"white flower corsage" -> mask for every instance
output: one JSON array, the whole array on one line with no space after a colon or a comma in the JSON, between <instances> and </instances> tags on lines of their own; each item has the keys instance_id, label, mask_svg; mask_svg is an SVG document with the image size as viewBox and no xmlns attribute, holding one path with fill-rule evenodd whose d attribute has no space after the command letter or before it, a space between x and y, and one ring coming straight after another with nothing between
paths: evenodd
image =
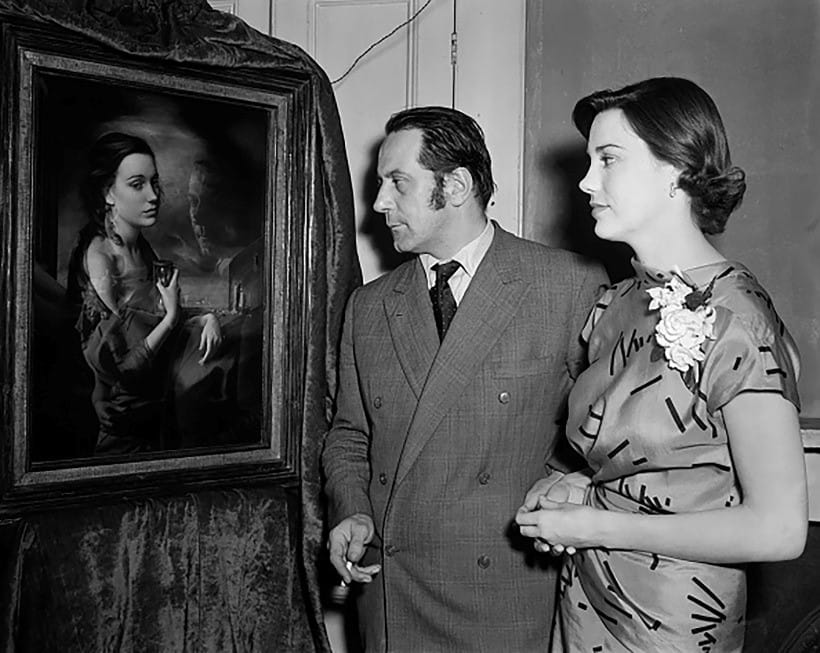
<instances>
[{"instance_id":1,"label":"white flower corsage","mask_svg":"<svg viewBox=\"0 0 820 653\"><path fill-rule=\"evenodd\" d=\"M707 303L711 297L714 280L702 291L685 283L680 277L680 271L676 269L675 274L663 287L647 289L648 293L651 297L650 310L660 309L660 318L655 328L656 341L664 350L664 355L670 367L680 371L685 379L691 369L697 382L698 363L702 361L705 355L702 346L706 339L713 339L714 326L716 315L715 309Z\"/></svg>"}]
</instances>

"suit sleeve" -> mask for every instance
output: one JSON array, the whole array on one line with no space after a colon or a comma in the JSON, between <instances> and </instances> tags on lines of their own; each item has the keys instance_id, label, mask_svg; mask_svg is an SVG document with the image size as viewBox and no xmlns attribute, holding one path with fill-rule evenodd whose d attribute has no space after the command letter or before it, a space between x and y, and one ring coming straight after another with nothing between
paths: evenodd
<instances>
[{"instance_id":1,"label":"suit sleeve","mask_svg":"<svg viewBox=\"0 0 820 653\"><path fill-rule=\"evenodd\" d=\"M322 455L322 463L326 478L325 492L328 498L328 520L331 528L347 517L359 513L373 515L368 492L370 477L369 451L370 431L364 408L358 370L354 335L355 329L355 306L358 295L358 289L349 299L346 310L339 356L339 379L335 412L331 427L325 439Z\"/></svg>"},{"instance_id":2,"label":"suit sleeve","mask_svg":"<svg viewBox=\"0 0 820 653\"><path fill-rule=\"evenodd\" d=\"M569 318L569 341L567 345L567 364L570 376L573 382L588 365L587 348L586 343L582 337L582 332L589 316L599 299L606 290L609 284L609 279L603 267L598 264L589 264L584 266L582 276L575 295L571 312Z\"/></svg>"},{"instance_id":3,"label":"suit sleeve","mask_svg":"<svg viewBox=\"0 0 820 653\"><path fill-rule=\"evenodd\" d=\"M584 325L592 309L609 284L608 276L602 266L590 263L579 267L578 281L569 313L567 329L568 339L566 350L567 383L566 390L567 394L578 377L588 364L587 347L581 336ZM566 403L560 425L560 435L551 454L546 461L547 470L557 470L565 473L586 467L585 463L568 443L564 432Z\"/></svg>"}]
</instances>

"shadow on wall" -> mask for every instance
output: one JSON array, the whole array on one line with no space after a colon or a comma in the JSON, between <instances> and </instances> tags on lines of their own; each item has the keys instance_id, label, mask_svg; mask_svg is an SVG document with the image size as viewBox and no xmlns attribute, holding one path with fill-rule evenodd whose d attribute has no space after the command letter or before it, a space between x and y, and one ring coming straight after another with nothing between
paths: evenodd
<instances>
[{"instance_id":1,"label":"shadow on wall","mask_svg":"<svg viewBox=\"0 0 820 653\"><path fill-rule=\"evenodd\" d=\"M590 214L589 197L579 189L578 183L586 174L588 162L584 148L580 145L568 143L544 152L539 161L539 169L548 186L554 189L555 203L554 215L546 221L544 232L538 234L539 240L580 253L603 264L613 283L633 275L631 263L632 251L627 245L602 240L594 234L594 221Z\"/></svg>"},{"instance_id":2,"label":"shadow on wall","mask_svg":"<svg viewBox=\"0 0 820 653\"><path fill-rule=\"evenodd\" d=\"M368 238L372 249L376 253L380 271L385 272L393 270L413 255L399 253L394 249L391 234L385 223L385 216L373 210L373 203L376 199L379 188L377 168L379 148L383 139L379 139L370 147L369 158L370 162L361 184L363 195L367 204L367 209L360 224L359 232Z\"/></svg>"}]
</instances>

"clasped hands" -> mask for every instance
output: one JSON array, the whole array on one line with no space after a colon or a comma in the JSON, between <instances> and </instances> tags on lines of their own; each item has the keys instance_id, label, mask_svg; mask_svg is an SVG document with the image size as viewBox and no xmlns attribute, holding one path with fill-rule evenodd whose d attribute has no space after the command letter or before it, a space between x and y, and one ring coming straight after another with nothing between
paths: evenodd
<instances>
[{"instance_id":1,"label":"clasped hands","mask_svg":"<svg viewBox=\"0 0 820 653\"><path fill-rule=\"evenodd\" d=\"M587 472L564 473L554 472L536 482L528 492L524 503L517 512L515 519L522 534L535 539L534 548L540 552L549 552L557 556L563 553L574 554L577 546L587 546L591 544L583 535L585 528L594 518L595 509L583 505L591 480ZM345 584L353 582L369 583L382 568L378 564L363 566L358 564L364 554L366 545L373 539L375 531L373 520L369 515L359 513L344 519L330 531L328 541L329 559Z\"/></svg>"},{"instance_id":2,"label":"clasped hands","mask_svg":"<svg viewBox=\"0 0 820 653\"><path fill-rule=\"evenodd\" d=\"M537 481L527 493L524 504L517 511L515 519L523 536L534 538L534 547L538 552L560 555L565 552L571 555L576 552L576 547L590 546L591 542L585 536L594 517L594 509L583 504L592 479L587 471L581 471L564 474L554 470L550 475Z\"/></svg>"}]
</instances>

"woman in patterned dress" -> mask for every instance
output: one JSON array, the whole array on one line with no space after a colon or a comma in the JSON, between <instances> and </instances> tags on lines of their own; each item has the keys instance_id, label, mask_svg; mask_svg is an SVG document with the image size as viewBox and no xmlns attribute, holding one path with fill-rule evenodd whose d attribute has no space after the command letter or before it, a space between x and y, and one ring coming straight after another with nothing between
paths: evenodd
<instances>
[{"instance_id":1,"label":"woman in patterned dress","mask_svg":"<svg viewBox=\"0 0 820 653\"><path fill-rule=\"evenodd\" d=\"M553 651L740 651L743 645L746 593L743 563L797 558L803 552L807 530L807 490L798 415L797 375L800 366L796 347L767 293L747 268L720 255L705 235L720 233L745 192L744 172L732 166L722 120L712 99L696 84L680 78L653 78L616 91L604 90L579 100L573 112L574 123L588 141L589 169L579 186L589 197L598 237L627 243L634 251L635 276L610 287L592 309L582 336L588 344L589 367L579 376L571 394L567 434L574 448L584 456L589 466L586 477L577 473L546 492L546 486L531 491L516 518L522 534L535 538L538 551L566 552L553 645Z\"/></svg>"}]
</instances>

